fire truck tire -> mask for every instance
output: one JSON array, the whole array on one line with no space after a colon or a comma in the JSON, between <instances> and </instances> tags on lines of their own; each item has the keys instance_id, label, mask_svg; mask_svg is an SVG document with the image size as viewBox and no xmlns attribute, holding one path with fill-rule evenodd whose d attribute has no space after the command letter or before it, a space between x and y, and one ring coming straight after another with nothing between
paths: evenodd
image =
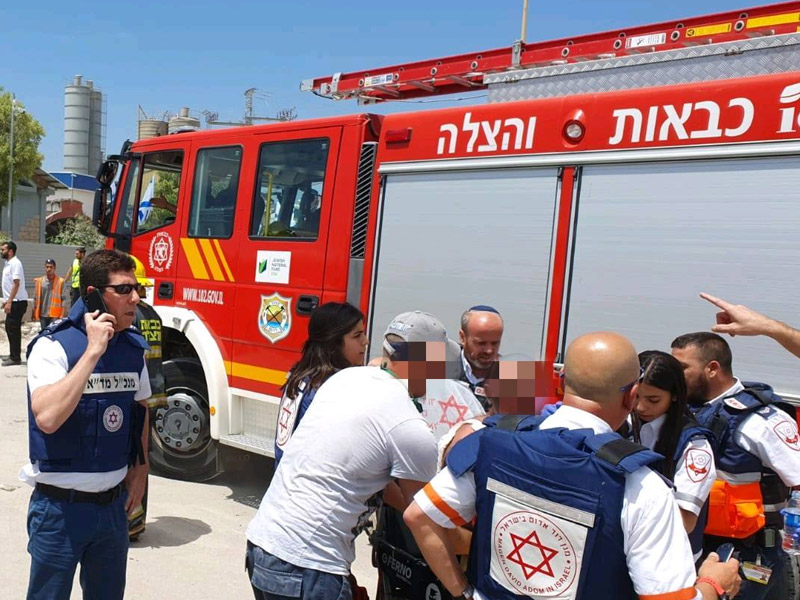
<instances>
[{"instance_id":1,"label":"fire truck tire","mask_svg":"<svg viewBox=\"0 0 800 600\"><path fill-rule=\"evenodd\" d=\"M211 438L208 395L203 369L199 362L193 359L181 358L164 362L163 366L167 397L167 404L150 410L150 464L153 472L171 478L198 482L209 480L217 475L217 442Z\"/></svg>"}]
</instances>

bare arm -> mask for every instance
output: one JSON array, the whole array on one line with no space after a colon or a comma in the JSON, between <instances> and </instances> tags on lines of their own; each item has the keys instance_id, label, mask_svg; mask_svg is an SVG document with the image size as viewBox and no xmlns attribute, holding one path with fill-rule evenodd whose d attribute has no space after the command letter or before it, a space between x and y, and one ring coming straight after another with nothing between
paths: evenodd
<instances>
[{"instance_id":1,"label":"bare arm","mask_svg":"<svg viewBox=\"0 0 800 600\"><path fill-rule=\"evenodd\" d=\"M684 527L687 533L691 533L695 528L698 520L698 516L694 514L690 511L680 508L680 512L682 519Z\"/></svg>"},{"instance_id":2,"label":"bare arm","mask_svg":"<svg viewBox=\"0 0 800 600\"><path fill-rule=\"evenodd\" d=\"M738 560L732 558L724 563L719 563L719 557L716 553L712 552L701 565L698 571L698 576L711 578L727 591L728 597L733 598L739 591L741 580L738 574L739 564ZM711 585L704 582L698 582L695 587L702 593L703 600L718 600L718 596Z\"/></svg>"},{"instance_id":3,"label":"bare arm","mask_svg":"<svg viewBox=\"0 0 800 600\"><path fill-rule=\"evenodd\" d=\"M65 280L65 282L67 282L71 284L70 279L72 275L72 266L70 266L70 267L66 274L64 278Z\"/></svg>"},{"instance_id":4,"label":"bare arm","mask_svg":"<svg viewBox=\"0 0 800 600\"><path fill-rule=\"evenodd\" d=\"M19 289L20 284L20 280L15 280L12 286L9 297L4 305L4 312L9 314L11 310L12 303Z\"/></svg>"},{"instance_id":5,"label":"bare arm","mask_svg":"<svg viewBox=\"0 0 800 600\"><path fill-rule=\"evenodd\" d=\"M114 336L113 325L115 321L114 317L107 313L98 316L94 314L84 316L88 340L87 349L75 365L64 378L53 384L43 386L35 390L31 398L31 409L37 425L41 431L48 434L57 431L75 410L85 389L86 384L98 361L105 351L109 340Z\"/></svg>"},{"instance_id":6,"label":"bare arm","mask_svg":"<svg viewBox=\"0 0 800 600\"><path fill-rule=\"evenodd\" d=\"M452 596L458 596L466 589L468 582L460 566L455 553L451 545L447 529L437 524L424 513L416 503L412 502L404 514L404 520L411 530L418 545L427 563Z\"/></svg>"},{"instance_id":7,"label":"bare arm","mask_svg":"<svg viewBox=\"0 0 800 600\"><path fill-rule=\"evenodd\" d=\"M800 359L800 332L786 324L761 314L742 305L735 305L706 293L700 293L701 297L721 309L716 316L716 325L711 329L718 333L727 333L732 336L739 335L749 336L762 335L769 337L781 344L784 348Z\"/></svg>"},{"instance_id":8,"label":"bare arm","mask_svg":"<svg viewBox=\"0 0 800 600\"><path fill-rule=\"evenodd\" d=\"M148 472L149 468L149 411L146 409L144 425L141 438L144 458L144 462L129 469L125 481L128 492L128 498L124 507L129 517L142 501L145 492ZM148 404L146 400L139 402L147 408Z\"/></svg>"},{"instance_id":9,"label":"bare arm","mask_svg":"<svg viewBox=\"0 0 800 600\"><path fill-rule=\"evenodd\" d=\"M396 481L402 496L403 504L398 510L403 511L413 502L413 498L416 493L425 486L425 482L403 479L398 479Z\"/></svg>"}]
</instances>

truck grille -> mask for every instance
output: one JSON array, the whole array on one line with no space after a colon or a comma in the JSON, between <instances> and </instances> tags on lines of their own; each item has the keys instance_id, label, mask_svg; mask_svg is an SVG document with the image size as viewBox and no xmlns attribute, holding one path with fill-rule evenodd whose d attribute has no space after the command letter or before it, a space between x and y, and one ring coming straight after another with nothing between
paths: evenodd
<instances>
[{"instance_id":1,"label":"truck grille","mask_svg":"<svg viewBox=\"0 0 800 600\"><path fill-rule=\"evenodd\" d=\"M350 254L351 258L364 258L366 245L368 220L374 176L374 168L377 150L377 142L366 142L362 144L358 170Z\"/></svg>"}]
</instances>

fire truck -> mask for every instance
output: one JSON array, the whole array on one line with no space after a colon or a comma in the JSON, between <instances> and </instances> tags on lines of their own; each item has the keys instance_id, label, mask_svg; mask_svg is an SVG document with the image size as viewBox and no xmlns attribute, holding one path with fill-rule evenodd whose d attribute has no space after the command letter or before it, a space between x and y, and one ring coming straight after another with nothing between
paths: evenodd
<instances>
[{"instance_id":1,"label":"fire truck","mask_svg":"<svg viewBox=\"0 0 800 600\"><path fill-rule=\"evenodd\" d=\"M677 334L711 328L715 311L697 296L703 290L796 324L800 271L800 3L784 3L579 37L510 47L304 81L301 88L333 100L356 99L363 105L481 89L489 98L485 104L381 116L367 113L221 130L181 133L128 143L101 168L94 217L111 245L138 256L155 282L150 300L164 321L163 348L169 399L152 417L152 463L161 471L181 478L202 479L217 473L220 448L232 447L271 456L281 387L306 338L309 315L319 303L348 300L366 312L373 350L392 315L415 308L435 313L455 333L462 310L481 302L495 305L505 318L504 353L524 353L539 361L557 364L570 340L586 331L609 328L629 336L639 349L667 349ZM737 376L769 382L788 399L800 400L796 360L767 338L731 339Z\"/></svg>"}]
</instances>

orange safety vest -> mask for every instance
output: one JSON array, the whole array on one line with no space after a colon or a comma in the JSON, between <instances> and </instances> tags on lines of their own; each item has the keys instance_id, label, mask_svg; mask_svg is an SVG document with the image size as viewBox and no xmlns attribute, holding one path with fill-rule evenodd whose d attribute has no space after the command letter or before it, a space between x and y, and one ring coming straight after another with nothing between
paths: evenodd
<instances>
[{"instance_id":1,"label":"orange safety vest","mask_svg":"<svg viewBox=\"0 0 800 600\"><path fill-rule=\"evenodd\" d=\"M59 318L66 316L62 300L62 292L64 279L55 275L52 286L49 313L46 317ZM37 320L41 318L42 286L44 277L34 278L35 286L35 301L33 309L33 319Z\"/></svg>"}]
</instances>

